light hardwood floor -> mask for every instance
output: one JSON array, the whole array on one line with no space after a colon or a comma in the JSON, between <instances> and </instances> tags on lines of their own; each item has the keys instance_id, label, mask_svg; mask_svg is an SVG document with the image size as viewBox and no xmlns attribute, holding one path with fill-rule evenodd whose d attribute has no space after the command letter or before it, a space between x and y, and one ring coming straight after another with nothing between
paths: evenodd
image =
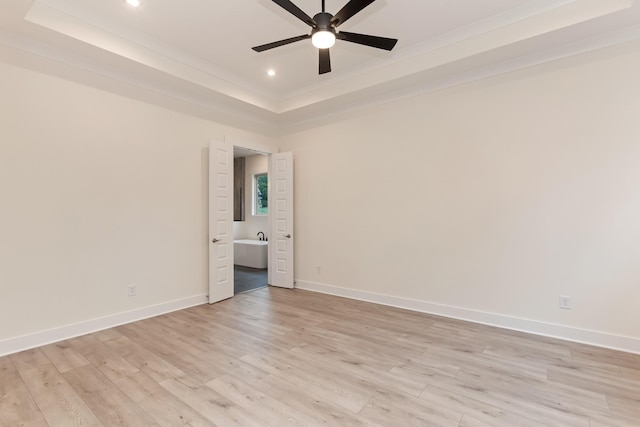
<instances>
[{"instance_id":1,"label":"light hardwood floor","mask_svg":"<svg viewBox=\"0 0 640 427\"><path fill-rule=\"evenodd\" d=\"M0 358L0 426L148 425L231 426L465 426L640 426L640 356L581 345L304 291L263 288L211 306L204 305Z\"/></svg>"}]
</instances>

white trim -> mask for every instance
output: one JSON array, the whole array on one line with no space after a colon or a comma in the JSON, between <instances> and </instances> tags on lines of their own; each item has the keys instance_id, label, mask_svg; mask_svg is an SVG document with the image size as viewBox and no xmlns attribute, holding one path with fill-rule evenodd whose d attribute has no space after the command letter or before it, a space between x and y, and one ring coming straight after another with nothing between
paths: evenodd
<instances>
[{"instance_id":1,"label":"white trim","mask_svg":"<svg viewBox=\"0 0 640 427\"><path fill-rule=\"evenodd\" d=\"M349 93L335 100L328 100L324 102L324 109L314 110L314 114L294 116L281 122L280 134L290 133L322 124L335 117L342 117L346 114L421 96L443 90L543 65L598 51L616 46L634 42L640 39L640 25L635 25L608 33L604 36L593 37L534 52L513 58L508 58L485 66L475 67L459 72L454 72L442 78L436 79L426 78L416 78L419 73L389 82L380 84L378 88L388 88L377 92L372 92L366 97L360 97L358 102L353 103L348 101ZM402 84L403 79L412 82L411 84Z\"/></svg>"},{"instance_id":2,"label":"white trim","mask_svg":"<svg viewBox=\"0 0 640 427\"><path fill-rule=\"evenodd\" d=\"M632 353L640 354L640 339L556 324L486 312L410 299L346 288L337 287L325 284L296 280L294 288L332 295L420 312L518 331L554 338Z\"/></svg>"},{"instance_id":3,"label":"white trim","mask_svg":"<svg viewBox=\"0 0 640 427\"><path fill-rule=\"evenodd\" d=\"M31 334L0 341L0 357L10 354L91 333L129 323L206 303L208 296L203 294L136 309L99 318L59 327Z\"/></svg>"}]
</instances>

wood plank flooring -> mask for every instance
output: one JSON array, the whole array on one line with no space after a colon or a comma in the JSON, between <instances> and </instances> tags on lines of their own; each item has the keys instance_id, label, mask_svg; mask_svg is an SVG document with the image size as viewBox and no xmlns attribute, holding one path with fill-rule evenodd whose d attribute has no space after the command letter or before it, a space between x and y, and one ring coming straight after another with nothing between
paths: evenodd
<instances>
[{"instance_id":1,"label":"wood plank flooring","mask_svg":"<svg viewBox=\"0 0 640 427\"><path fill-rule=\"evenodd\" d=\"M640 356L534 336L367 303L298 290L263 288L211 306L204 305L0 358L0 426L441 426L448 427L523 426L640 427Z\"/></svg>"}]
</instances>

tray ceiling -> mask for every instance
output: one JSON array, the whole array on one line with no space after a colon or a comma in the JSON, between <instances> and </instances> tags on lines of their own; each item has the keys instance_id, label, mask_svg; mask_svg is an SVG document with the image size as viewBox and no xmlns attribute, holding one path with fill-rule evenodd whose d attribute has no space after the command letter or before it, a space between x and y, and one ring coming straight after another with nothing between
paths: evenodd
<instances>
[{"instance_id":1,"label":"tray ceiling","mask_svg":"<svg viewBox=\"0 0 640 427\"><path fill-rule=\"evenodd\" d=\"M333 72L323 75L317 73L318 53L308 40L260 53L251 51L252 46L307 33L309 28L269 0L144 0L141 7L133 9L122 0L2 0L0 44L5 50L20 49L162 92L195 104L215 104L240 120L244 117L256 123L269 123L272 128L292 125L347 109L450 84L494 71L507 70L518 62L525 66L552 58L638 38L640 15L633 0L378 0L343 25L340 30L398 38L399 44L390 52L339 41L331 50ZM320 10L320 0L294 0L311 17ZM347 0L326 0L327 11L335 14ZM267 76L268 69L275 69L276 77Z\"/></svg>"}]
</instances>

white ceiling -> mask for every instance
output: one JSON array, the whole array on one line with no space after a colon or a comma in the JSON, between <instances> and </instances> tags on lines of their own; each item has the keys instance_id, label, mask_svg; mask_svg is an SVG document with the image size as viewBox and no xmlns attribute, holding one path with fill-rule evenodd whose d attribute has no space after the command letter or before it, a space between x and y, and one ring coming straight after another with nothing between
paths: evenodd
<instances>
[{"instance_id":1,"label":"white ceiling","mask_svg":"<svg viewBox=\"0 0 640 427\"><path fill-rule=\"evenodd\" d=\"M239 126L273 133L349 109L430 90L610 45L640 38L640 7L631 0L377 0L342 26L339 30L399 38L396 48L391 52L340 41L331 49L332 73L318 76L318 53L307 40L260 53L253 52L250 47L310 32L306 25L269 0L143 0L142 8L134 9L121 0L0 0L0 59L36 64L41 69L45 62L25 58L24 52L47 59L46 63L69 64L89 74L103 76L189 104L201 114ZM311 16L320 11L320 0L293 0L299 7ZM335 14L348 0L326 0L327 11ZM266 71L272 67L278 76L268 78Z\"/></svg>"}]
</instances>

